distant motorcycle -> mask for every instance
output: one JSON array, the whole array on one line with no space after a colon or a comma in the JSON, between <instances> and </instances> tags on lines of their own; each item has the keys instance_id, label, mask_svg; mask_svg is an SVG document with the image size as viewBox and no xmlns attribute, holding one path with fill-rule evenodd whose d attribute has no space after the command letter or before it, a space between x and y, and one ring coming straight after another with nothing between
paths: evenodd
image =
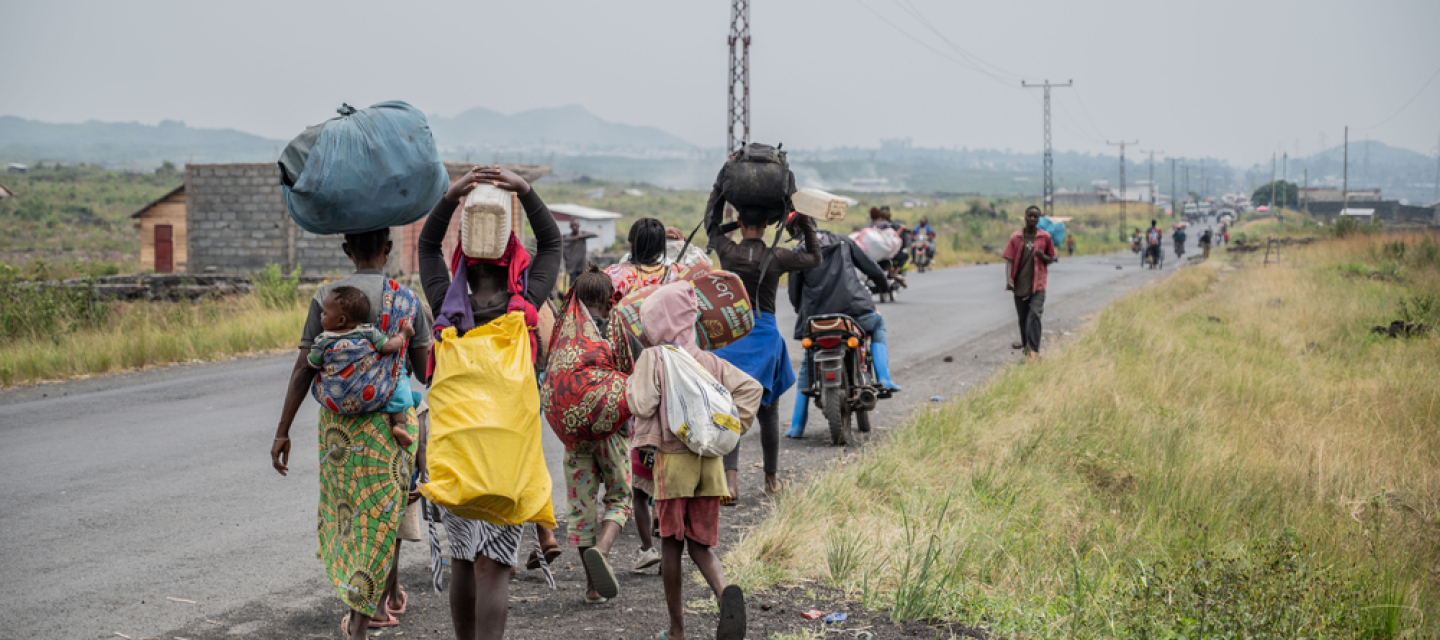
<instances>
[{"instance_id":1,"label":"distant motorcycle","mask_svg":"<svg viewBox=\"0 0 1440 640\"><path fill-rule=\"evenodd\" d=\"M878 266L885 272L886 276L888 289L884 291L879 290L864 274L857 271L857 276L866 282L867 287L873 295L877 296L877 301L883 303L887 301L894 302L897 290L908 286L904 277L899 268L895 267L893 261L889 259L878 261Z\"/></svg>"},{"instance_id":2,"label":"distant motorcycle","mask_svg":"<svg viewBox=\"0 0 1440 640\"><path fill-rule=\"evenodd\" d=\"M916 267L918 272L923 273L933 260L934 246L933 237L928 234L917 234L911 249L912 254L911 261Z\"/></svg>"},{"instance_id":3,"label":"distant motorcycle","mask_svg":"<svg viewBox=\"0 0 1440 640\"><path fill-rule=\"evenodd\" d=\"M810 317L801 345L809 354L808 388L798 390L808 398L812 398L821 409L828 423L833 445L862 444L872 429L868 413L873 410L879 399L890 398L891 392L878 382L870 347L870 336L850 316L842 314L829 314Z\"/></svg>"}]
</instances>

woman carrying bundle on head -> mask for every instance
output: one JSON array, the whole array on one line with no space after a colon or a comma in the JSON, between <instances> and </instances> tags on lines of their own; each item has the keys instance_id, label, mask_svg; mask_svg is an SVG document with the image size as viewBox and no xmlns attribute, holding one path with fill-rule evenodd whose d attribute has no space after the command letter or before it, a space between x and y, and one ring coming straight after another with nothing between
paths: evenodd
<instances>
[{"instance_id":1,"label":"woman carrying bundle on head","mask_svg":"<svg viewBox=\"0 0 1440 640\"><path fill-rule=\"evenodd\" d=\"M777 400L796 382L785 341L780 333L775 319L777 290L780 277L784 272L809 270L820 266L823 260L815 234L813 219L808 216L788 212L804 239L804 252L776 246L771 257L764 236L770 221L776 212L754 207L737 207L738 223L721 224L724 202L721 187L717 182L707 205L706 225L710 248L717 255L721 268L740 277L755 312L755 327L747 336L715 353L759 381L765 390L756 418L760 428L766 493L775 494L782 488L777 471L780 433ZM740 447L736 446L723 460L732 505L738 497L738 462ZM743 240L737 244L727 235L738 228Z\"/></svg>"},{"instance_id":2,"label":"woman carrying bundle on head","mask_svg":"<svg viewBox=\"0 0 1440 640\"><path fill-rule=\"evenodd\" d=\"M430 479L420 491L441 509L441 519L450 540L453 574L449 604L457 638L503 638L508 608L508 584L525 521L554 528L550 480L540 447L540 400L534 371L536 307L548 298L561 270L562 236L547 206L523 178L499 166L476 167L455 181L431 212L416 244L425 294L435 313L438 338L433 358L435 368L429 398L431 416L426 461ZM468 257L463 241L448 266L440 249L452 216L471 192L486 184L518 195L536 239L536 254L532 260L512 232L507 238L481 238L485 247L496 249L496 256ZM490 230L480 225L474 230L482 235Z\"/></svg>"}]
</instances>

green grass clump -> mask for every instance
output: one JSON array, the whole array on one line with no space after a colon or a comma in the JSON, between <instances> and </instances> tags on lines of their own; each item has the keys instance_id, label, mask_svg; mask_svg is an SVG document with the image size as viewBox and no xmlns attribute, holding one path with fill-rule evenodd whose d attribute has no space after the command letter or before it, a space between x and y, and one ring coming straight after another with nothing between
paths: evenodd
<instances>
[{"instance_id":1,"label":"green grass clump","mask_svg":"<svg viewBox=\"0 0 1440 640\"><path fill-rule=\"evenodd\" d=\"M1284 264L1261 267L1259 254L1230 256L1239 269L1222 274L1219 259L1184 271L1124 298L1101 314L1085 334L1036 365L1010 367L955 403L929 408L887 437L781 497L773 514L726 557L727 576L745 587L825 579L901 619L940 619L989 628L1003 636L1034 638L1419 638L1440 636L1440 594L1432 573L1440 566L1440 381L1440 338L1374 338L1369 327L1390 322L1402 306L1420 314L1425 297L1440 290L1440 272L1419 249L1434 238L1385 239L1363 235L1291 249ZM1404 277L1373 279L1346 274L1383 259ZM864 551L847 541L843 531L863 532Z\"/></svg>"}]
</instances>

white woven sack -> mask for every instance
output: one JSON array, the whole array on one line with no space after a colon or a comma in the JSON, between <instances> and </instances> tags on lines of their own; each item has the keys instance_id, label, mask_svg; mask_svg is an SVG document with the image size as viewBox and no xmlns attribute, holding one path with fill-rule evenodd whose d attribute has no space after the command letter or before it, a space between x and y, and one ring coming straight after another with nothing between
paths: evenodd
<instances>
[{"instance_id":1,"label":"white woven sack","mask_svg":"<svg viewBox=\"0 0 1440 640\"><path fill-rule=\"evenodd\" d=\"M891 229L880 229L872 227L867 227L851 234L850 236L872 260L878 261L892 258L898 254L903 243L896 232Z\"/></svg>"},{"instance_id":2,"label":"white woven sack","mask_svg":"<svg viewBox=\"0 0 1440 640\"><path fill-rule=\"evenodd\" d=\"M664 393L663 401L670 431L694 453L702 457L718 457L726 455L736 447L743 431L733 399L727 388L718 381L688 353L672 345L662 345L661 354L665 368Z\"/></svg>"},{"instance_id":3,"label":"white woven sack","mask_svg":"<svg viewBox=\"0 0 1440 640\"><path fill-rule=\"evenodd\" d=\"M472 258L495 259L502 257L511 234L511 193L488 184L480 184L466 197L460 223L461 245L465 255Z\"/></svg>"}]
</instances>

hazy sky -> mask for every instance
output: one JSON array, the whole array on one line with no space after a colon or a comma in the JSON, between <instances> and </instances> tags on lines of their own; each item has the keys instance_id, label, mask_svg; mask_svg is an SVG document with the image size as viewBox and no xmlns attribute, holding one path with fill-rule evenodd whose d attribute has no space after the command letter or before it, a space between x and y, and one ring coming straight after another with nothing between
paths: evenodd
<instances>
[{"instance_id":1,"label":"hazy sky","mask_svg":"<svg viewBox=\"0 0 1440 640\"><path fill-rule=\"evenodd\" d=\"M1103 141L1124 139L1177 156L1212 156L1247 165L1278 151L1304 155L1339 143L1347 123L1353 140L1370 138L1432 155L1440 139L1440 78L1433 81L1410 105L1387 122L1440 68L1440 1L1160 1L752 0L752 138L808 149L846 145L875 146L883 138L910 137L916 145L1033 150L1042 147L1040 90L1020 90L1018 80L1075 80L1076 88L1054 90L1054 144L1057 149L1112 153ZM405 99L428 113L449 116L478 105L504 112L579 103L606 120L656 126L704 147L724 146L729 2L722 0L528 0L510 3L393 1L94 2L0 0L0 113L53 122L183 120L193 126L234 128L282 140L329 116L342 100L358 106L389 99ZM960 64L969 53L989 75Z\"/></svg>"}]
</instances>

